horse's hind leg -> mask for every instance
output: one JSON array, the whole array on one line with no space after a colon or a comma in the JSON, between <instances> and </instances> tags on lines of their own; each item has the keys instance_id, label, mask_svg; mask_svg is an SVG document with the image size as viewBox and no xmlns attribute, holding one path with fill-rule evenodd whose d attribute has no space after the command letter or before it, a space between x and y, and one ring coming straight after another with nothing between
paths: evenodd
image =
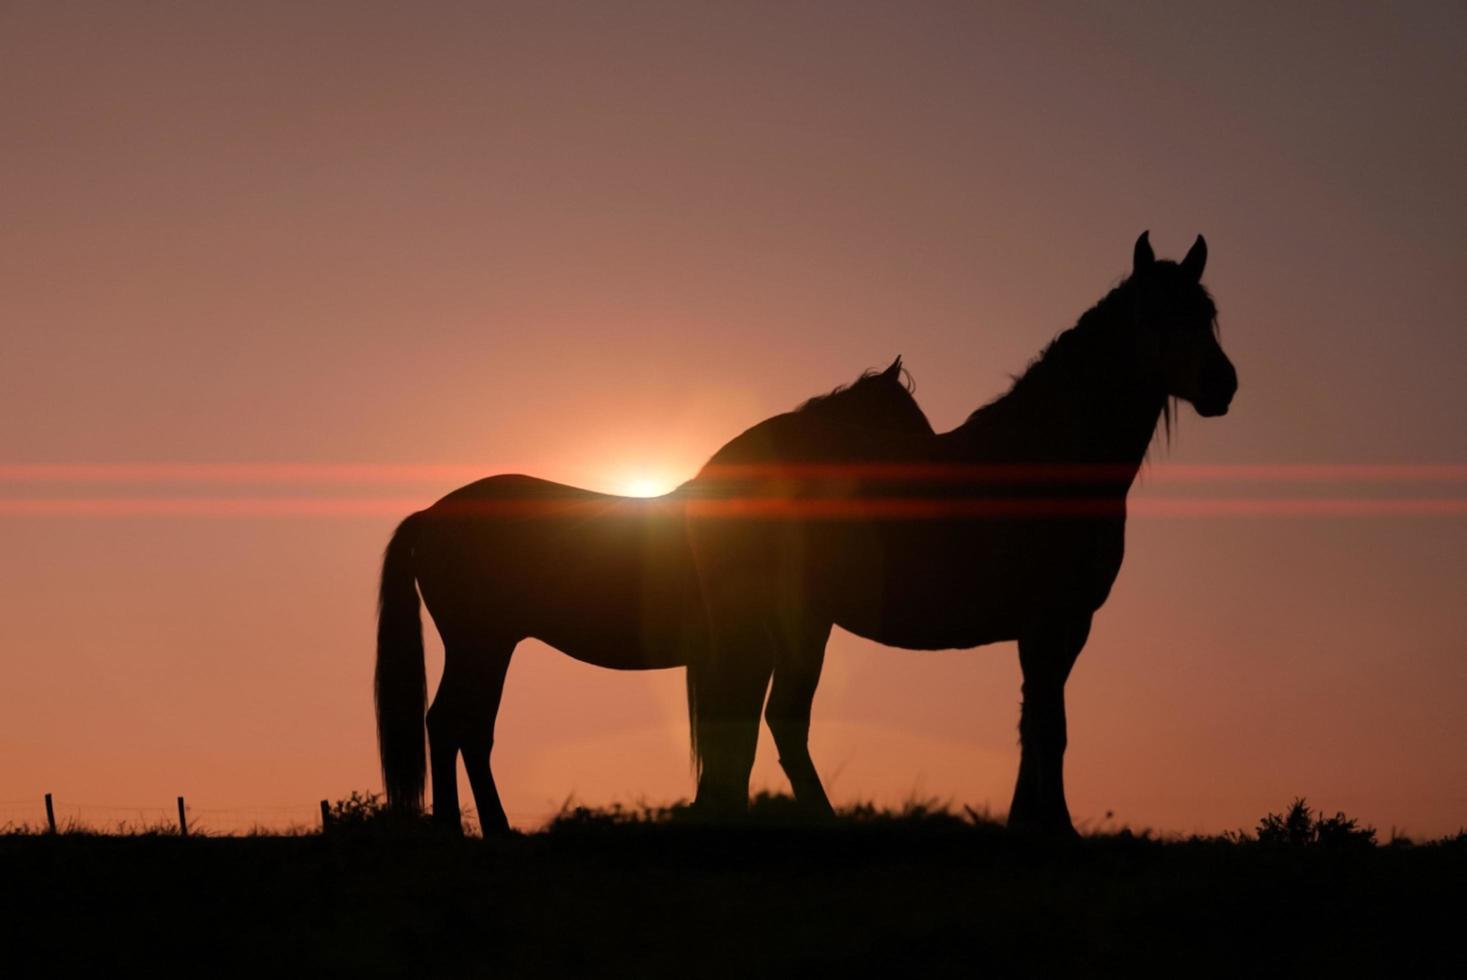
<instances>
[{"instance_id":1,"label":"horse's hind leg","mask_svg":"<svg viewBox=\"0 0 1467 980\"><path fill-rule=\"evenodd\" d=\"M445 644L445 668L439 688L427 715L432 776L434 820L461 831L456 759L461 752L478 810L480 825L486 835L508 831L508 823L489 767L494 728L508 666L515 644L511 642L465 644L451 640Z\"/></svg>"},{"instance_id":2,"label":"horse's hind leg","mask_svg":"<svg viewBox=\"0 0 1467 980\"><path fill-rule=\"evenodd\" d=\"M707 662L690 666L690 683L694 688L696 741L702 766L694 806L705 814L741 813L747 806L748 786L756 751L760 713L768 688L772 665L772 645L766 630L757 628L737 628L714 642L718 645Z\"/></svg>"},{"instance_id":3,"label":"horse's hind leg","mask_svg":"<svg viewBox=\"0 0 1467 980\"><path fill-rule=\"evenodd\" d=\"M812 702L819 680L831 625L826 624L821 627L799 629L781 646L776 659L771 691L765 711L765 717L779 752L779 761L789 780L797 802L811 812L824 815L830 814L832 809L809 752L808 742Z\"/></svg>"}]
</instances>

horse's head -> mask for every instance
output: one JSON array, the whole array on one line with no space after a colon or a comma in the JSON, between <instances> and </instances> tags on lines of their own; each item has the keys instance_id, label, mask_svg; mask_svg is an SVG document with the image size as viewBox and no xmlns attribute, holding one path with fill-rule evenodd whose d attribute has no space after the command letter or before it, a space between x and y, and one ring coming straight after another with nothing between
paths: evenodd
<instances>
[{"instance_id":1,"label":"horse's head","mask_svg":"<svg viewBox=\"0 0 1467 980\"><path fill-rule=\"evenodd\" d=\"M1160 382L1167 395L1188 401L1204 417L1225 415L1238 385L1236 371L1217 340L1215 303L1200 282L1207 255L1207 246L1201 234L1180 264L1155 258L1146 233L1142 233L1135 245L1131 284L1134 298L1136 346L1144 374Z\"/></svg>"}]
</instances>

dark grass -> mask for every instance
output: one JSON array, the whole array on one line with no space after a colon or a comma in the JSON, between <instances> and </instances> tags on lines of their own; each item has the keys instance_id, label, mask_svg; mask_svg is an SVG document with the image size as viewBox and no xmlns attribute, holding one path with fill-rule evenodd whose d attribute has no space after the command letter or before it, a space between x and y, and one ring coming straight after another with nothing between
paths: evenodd
<instances>
[{"instance_id":1,"label":"dark grass","mask_svg":"<svg viewBox=\"0 0 1467 980\"><path fill-rule=\"evenodd\" d=\"M568 810L543 832L495 840L463 839L381 821L369 806L324 835L222 837L9 834L0 838L0 969L13 976L164 968L231 974L610 976L1098 976L1165 971L1174 975L1467 976L1460 936L1467 876L1467 837L1414 845L1315 834L1260 841L1252 834L1170 841L1121 831L1062 844L1016 837L976 815L924 805L893 812L858 807L831 824L803 820L779 797L758 800L748 820L717 826L695 823L682 810Z\"/></svg>"}]
</instances>

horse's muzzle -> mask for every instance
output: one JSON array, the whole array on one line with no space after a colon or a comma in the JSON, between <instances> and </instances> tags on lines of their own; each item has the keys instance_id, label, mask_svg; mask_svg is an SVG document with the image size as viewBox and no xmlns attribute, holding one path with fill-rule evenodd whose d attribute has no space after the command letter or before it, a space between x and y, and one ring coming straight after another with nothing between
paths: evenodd
<instances>
[{"instance_id":1,"label":"horse's muzzle","mask_svg":"<svg viewBox=\"0 0 1467 980\"><path fill-rule=\"evenodd\" d=\"M1236 372L1231 363L1224 358L1210 373L1203 386L1203 394L1192 401L1193 405L1198 414L1204 417L1218 417L1226 414L1237 389L1238 383Z\"/></svg>"},{"instance_id":2,"label":"horse's muzzle","mask_svg":"<svg viewBox=\"0 0 1467 980\"><path fill-rule=\"evenodd\" d=\"M1230 406L1231 396L1215 401L1200 401L1194 402L1194 408L1200 416L1209 418L1222 416L1226 414Z\"/></svg>"}]
</instances>

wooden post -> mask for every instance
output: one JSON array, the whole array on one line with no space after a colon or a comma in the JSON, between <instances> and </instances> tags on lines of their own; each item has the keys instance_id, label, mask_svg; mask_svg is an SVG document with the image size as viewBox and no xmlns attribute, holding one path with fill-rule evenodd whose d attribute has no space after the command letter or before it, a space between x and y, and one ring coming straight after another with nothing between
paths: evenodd
<instances>
[{"instance_id":1,"label":"wooden post","mask_svg":"<svg viewBox=\"0 0 1467 980\"><path fill-rule=\"evenodd\" d=\"M51 834L57 834L57 828L54 811L52 793L45 793L45 805L49 830Z\"/></svg>"},{"instance_id":2,"label":"wooden post","mask_svg":"<svg viewBox=\"0 0 1467 980\"><path fill-rule=\"evenodd\" d=\"M181 837L188 837L188 828L185 810L185 800L183 796L177 796L177 804L180 832Z\"/></svg>"},{"instance_id":3,"label":"wooden post","mask_svg":"<svg viewBox=\"0 0 1467 980\"><path fill-rule=\"evenodd\" d=\"M330 811L329 802L324 799L320 801L320 806L322 825L322 832L324 833L329 829L330 819Z\"/></svg>"}]
</instances>

